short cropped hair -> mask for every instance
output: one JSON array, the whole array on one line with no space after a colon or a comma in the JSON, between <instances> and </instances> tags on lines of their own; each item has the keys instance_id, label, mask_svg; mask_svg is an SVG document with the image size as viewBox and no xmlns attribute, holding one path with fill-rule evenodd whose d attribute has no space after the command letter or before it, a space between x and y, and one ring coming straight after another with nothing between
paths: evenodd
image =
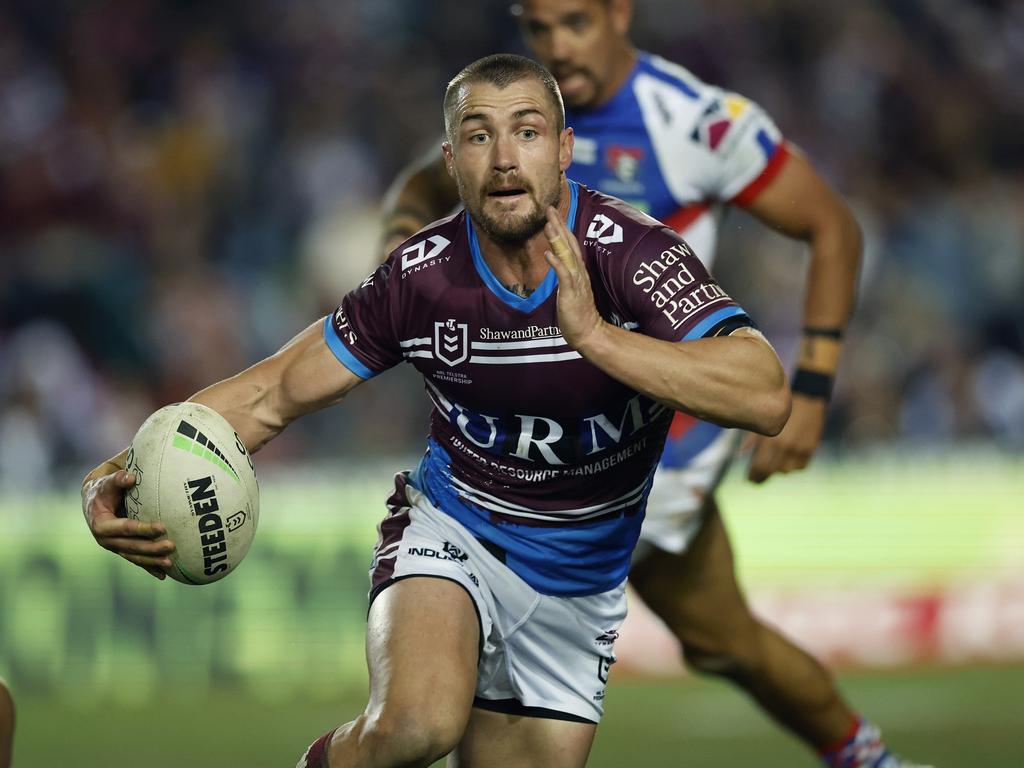
<instances>
[{"instance_id":1,"label":"short cropped hair","mask_svg":"<svg viewBox=\"0 0 1024 768\"><path fill-rule=\"evenodd\" d=\"M456 129L454 112L459 91L462 86L480 82L489 83L503 89L515 82L530 78L536 79L545 87L555 112L557 129L560 135L565 126L564 106L559 88L554 78L546 68L529 58L513 54L495 54L477 60L468 65L448 83L444 97L443 107L446 137L450 142L454 141Z\"/></svg>"}]
</instances>

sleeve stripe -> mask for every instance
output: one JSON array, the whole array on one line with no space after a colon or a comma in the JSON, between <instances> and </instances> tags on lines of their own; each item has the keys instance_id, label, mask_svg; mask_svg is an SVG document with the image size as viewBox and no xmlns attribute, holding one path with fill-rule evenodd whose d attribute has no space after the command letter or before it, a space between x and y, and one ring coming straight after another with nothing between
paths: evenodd
<instances>
[{"instance_id":1,"label":"sleeve stripe","mask_svg":"<svg viewBox=\"0 0 1024 768\"><path fill-rule=\"evenodd\" d=\"M324 338L328 346L338 361L356 375L365 380L373 377L377 374L358 360L339 338L332 325L332 314L325 317L323 329Z\"/></svg>"},{"instance_id":2,"label":"sleeve stripe","mask_svg":"<svg viewBox=\"0 0 1024 768\"><path fill-rule=\"evenodd\" d=\"M749 206L770 182L774 179L785 163L790 154L785 141L780 141L771 155L761 174L752 181L732 198L729 202L734 205L741 206Z\"/></svg>"},{"instance_id":3,"label":"sleeve stripe","mask_svg":"<svg viewBox=\"0 0 1024 768\"><path fill-rule=\"evenodd\" d=\"M718 323L729 318L746 314L743 309L737 306L732 306L718 310L705 318L690 330L680 341L688 341L703 338L708 331L713 329Z\"/></svg>"}]
</instances>

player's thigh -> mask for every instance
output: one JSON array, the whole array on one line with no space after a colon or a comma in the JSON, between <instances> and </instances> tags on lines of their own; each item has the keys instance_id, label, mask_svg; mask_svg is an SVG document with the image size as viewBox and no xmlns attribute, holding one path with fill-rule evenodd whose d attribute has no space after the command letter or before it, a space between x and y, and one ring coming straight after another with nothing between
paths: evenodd
<instances>
[{"instance_id":1,"label":"player's thigh","mask_svg":"<svg viewBox=\"0 0 1024 768\"><path fill-rule=\"evenodd\" d=\"M401 719L412 716L446 728L463 727L469 715L475 691L480 637L479 621L473 601L461 585L444 578L417 576L396 581L377 595L370 609L367 628L366 651L370 682L370 696L366 711L368 715Z\"/></svg>"},{"instance_id":2,"label":"player's thigh","mask_svg":"<svg viewBox=\"0 0 1024 768\"><path fill-rule=\"evenodd\" d=\"M736 578L734 558L729 537L714 499L710 497L707 501L700 530L683 553L675 554L655 549L633 566L629 576L633 588L649 607L685 642L687 635L696 642L706 637L710 640L747 629L753 620L744 596Z\"/></svg>"},{"instance_id":3,"label":"player's thigh","mask_svg":"<svg viewBox=\"0 0 1024 768\"><path fill-rule=\"evenodd\" d=\"M586 763L596 731L596 724L554 719L511 715L475 708L472 713L461 742L449 758L448 768L582 768Z\"/></svg>"}]
</instances>

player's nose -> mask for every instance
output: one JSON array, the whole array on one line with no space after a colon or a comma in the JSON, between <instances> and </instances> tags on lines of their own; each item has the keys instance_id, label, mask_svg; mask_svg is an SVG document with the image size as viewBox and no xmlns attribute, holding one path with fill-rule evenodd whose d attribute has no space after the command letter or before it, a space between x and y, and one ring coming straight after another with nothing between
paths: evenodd
<instances>
[{"instance_id":1,"label":"player's nose","mask_svg":"<svg viewBox=\"0 0 1024 768\"><path fill-rule=\"evenodd\" d=\"M504 172L517 168L517 160L514 143L511 136L498 136L492 144L493 150L492 163L495 170Z\"/></svg>"},{"instance_id":2,"label":"player's nose","mask_svg":"<svg viewBox=\"0 0 1024 768\"><path fill-rule=\"evenodd\" d=\"M573 47L570 35L567 31L556 28L552 33L550 39L549 56L551 69L568 66L572 63L573 53Z\"/></svg>"}]
</instances>

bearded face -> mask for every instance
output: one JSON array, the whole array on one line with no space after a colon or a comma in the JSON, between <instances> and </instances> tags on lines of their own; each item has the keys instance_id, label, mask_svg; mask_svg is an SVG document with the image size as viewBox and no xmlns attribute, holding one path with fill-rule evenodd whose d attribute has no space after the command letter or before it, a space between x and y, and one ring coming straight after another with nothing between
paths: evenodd
<instances>
[{"instance_id":1,"label":"bearded face","mask_svg":"<svg viewBox=\"0 0 1024 768\"><path fill-rule=\"evenodd\" d=\"M496 242L506 245L520 245L542 231L546 221L546 210L548 206L558 206L561 200L560 171L556 170L533 183L525 180L520 172L513 171L505 173L497 171L481 185L470 185L467 180L457 175L456 180L461 198L475 223L484 234Z\"/></svg>"},{"instance_id":2,"label":"bearded face","mask_svg":"<svg viewBox=\"0 0 1024 768\"><path fill-rule=\"evenodd\" d=\"M539 233L544 228L547 207L561 203L562 173L571 161L571 131L559 131L559 116L544 85L538 80L525 78L501 88L489 82L469 83L461 88L454 112L458 123L453 127L451 143L445 149L447 165L457 184L461 199L480 232L495 242L505 245L522 244Z\"/></svg>"}]
</instances>

